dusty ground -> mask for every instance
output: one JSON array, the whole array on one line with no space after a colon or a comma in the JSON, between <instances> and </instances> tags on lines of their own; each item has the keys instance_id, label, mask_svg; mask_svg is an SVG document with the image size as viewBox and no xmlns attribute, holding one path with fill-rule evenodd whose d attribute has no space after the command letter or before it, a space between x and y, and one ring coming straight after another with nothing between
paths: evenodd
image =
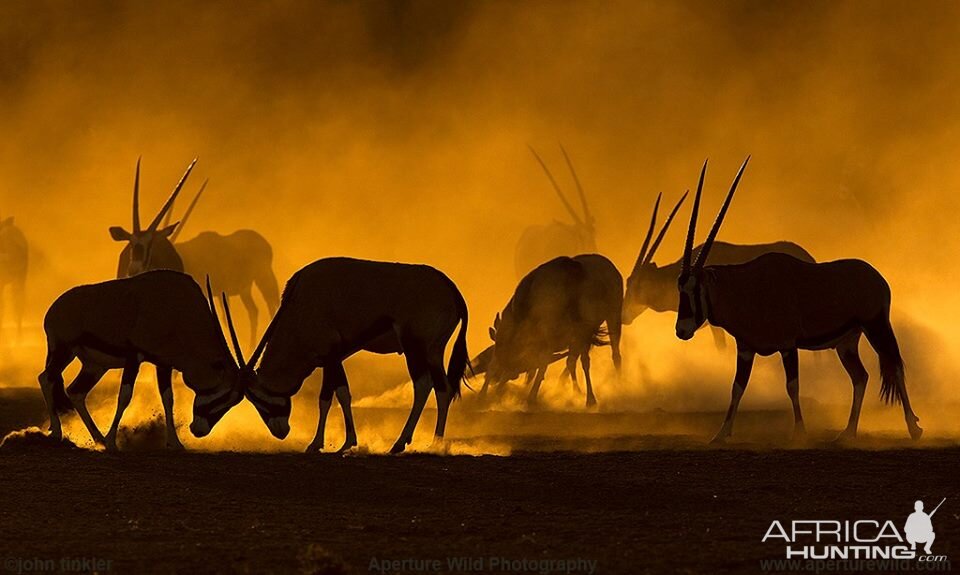
<instances>
[{"instance_id":1,"label":"dusty ground","mask_svg":"<svg viewBox=\"0 0 960 575\"><path fill-rule=\"evenodd\" d=\"M360 455L346 457L289 453L173 453L146 451L110 454L42 445L8 445L0 451L0 522L4 535L0 554L9 573L12 559L98 558L111 561L109 572L368 573L372 559L439 559L444 573L448 556L597 560L597 573L687 573L760 572L759 560L779 557L783 548L760 542L772 519L892 519L901 526L916 499L949 499L936 518L937 553L960 554L960 450L944 440L920 449L898 439L868 441L870 449L838 449L817 440L807 449L786 449L749 443L722 449L707 449L699 435L637 435L552 441L532 434L514 442L510 456ZM4 433L44 420L36 394L3 392L0 427ZM783 414L744 414L744 428L789 428ZM525 414L543 420L547 429L571 418L560 414ZM615 419L625 415L579 414L575 418ZM377 416L373 409L357 418ZM424 572L414 568L391 573Z\"/></svg>"}]
</instances>

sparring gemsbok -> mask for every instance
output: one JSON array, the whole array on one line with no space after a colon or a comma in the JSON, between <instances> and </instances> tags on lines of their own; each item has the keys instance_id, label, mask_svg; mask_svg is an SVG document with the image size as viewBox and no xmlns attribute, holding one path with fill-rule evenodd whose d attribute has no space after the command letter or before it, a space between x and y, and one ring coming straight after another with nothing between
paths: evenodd
<instances>
[{"instance_id":1,"label":"sparring gemsbok","mask_svg":"<svg viewBox=\"0 0 960 575\"><path fill-rule=\"evenodd\" d=\"M529 392L528 403L535 403L548 366L566 356L566 372L576 385L576 362L580 360L586 383L586 407L596 406L590 370L590 348L605 343L601 329L605 323L615 367L619 371L621 363L620 348L623 281L621 274L607 258L595 253L573 257L559 257L539 266L523 278L502 313L497 315L489 336L494 342L491 354L481 353L486 370L481 396L485 395L491 384L500 386L526 372L528 383L533 378L533 384Z\"/></svg>"},{"instance_id":2,"label":"sparring gemsbok","mask_svg":"<svg viewBox=\"0 0 960 575\"><path fill-rule=\"evenodd\" d=\"M634 266L627 280L623 308L623 324L628 325L647 309L657 312L677 312L676 281L682 266L681 259L661 267L654 263L653 258L674 217L688 195L685 193L672 210L651 247L650 242L655 227L662 194L658 195L648 231ZM718 241L711 247L709 265L723 265L745 263L767 253L783 253L814 264L814 259L807 250L792 242L784 241L760 244L732 244ZM718 348L725 347L724 331L712 325L713 336ZM698 257L703 244L694 247L693 258Z\"/></svg>"},{"instance_id":3,"label":"sparring gemsbok","mask_svg":"<svg viewBox=\"0 0 960 575\"><path fill-rule=\"evenodd\" d=\"M195 394L191 432L198 437L206 436L229 409L241 401L243 396L239 365L231 354L217 317L212 293L205 298L199 286L190 276L169 270L147 272L130 278L76 287L64 293L49 308L44 321L48 348L45 368L38 378L49 410L51 436L59 440L63 437L59 414L76 410L96 443L115 451L117 433L122 416L131 399L141 362L153 363L157 368L157 380L166 419L166 444L168 448L182 448L174 421L171 379L174 368L182 373L184 382ZM109 369L123 368L116 415L105 438L86 408L85 397ZM76 357L82 363L79 373L65 391L62 373Z\"/></svg>"},{"instance_id":4,"label":"sparring gemsbok","mask_svg":"<svg viewBox=\"0 0 960 575\"><path fill-rule=\"evenodd\" d=\"M770 253L743 264L716 266L704 265L748 161L748 156L739 170L699 255L693 261L693 245L702 189L707 165L706 161L701 172L685 244L682 267L678 280L679 300L676 333L681 340L689 340L704 322L723 328L735 338L737 345L737 366L730 405L723 425L712 441L721 442L731 435L736 411L749 379L755 355L781 354L795 420L794 433L797 437L805 432L799 399L798 350L835 349L853 384L853 401L848 423L840 439L856 437L868 375L859 357L858 344L862 333L878 354L881 374L880 396L886 403L901 402L909 434L917 440L923 434L908 398L900 350L889 319L891 300L889 285L879 273L865 261L850 259L821 263L808 263L786 254Z\"/></svg>"},{"instance_id":5,"label":"sparring gemsbok","mask_svg":"<svg viewBox=\"0 0 960 575\"><path fill-rule=\"evenodd\" d=\"M317 432L307 451L323 450L326 419L335 394L342 408L346 427L346 439L340 451L356 446L357 440L351 409L351 397L342 361L361 350L382 354L403 354L414 386L414 404L406 424L390 453L402 452L412 440L414 431L432 389L435 393L438 411L435 439L442 440L450 402L460 395L461 383L469 366L466 341L468 313L465 301L454 283L441 272L429 266L369 261L346 258L330 258L317 261L301 269L289 280L283 294L280 307L246 366L244 373L246 397L254 404L271 433L282 440L289 432L291 397L299 391L305 379L318 367L324 370L319 402L320 416ZM453 345L446 373L443 368L444 351L459 323L460 330Z\"/></svg>"},{"instance_id":6,"label":"sparring gemsbok","mask_svg":"<svg viewBox=\"0 0 960 575\"><path fill-rule=\"evenodd\" d=\"M544 171L552 187L566 210L573 220L573 224L556 221L546 224L527 227L522 233L515 250L515 268L517 278L521 278L538 266L558 256L570 256L596 252L595 223L579 178L565 149L561 145L561 150L568 168L575 183L583 213L579 215L562 191L557 181L543 160L531 146L530 150Z\"/></svg>"},{"instance_id":7,"label":"sparring gemsbok","mask_svg":"<svg viewBox=\"0 0 960 575\"><path fill-rule=\"evenodd\" d=\"M12 306L17 327L17 337L21 335L25 301L26 282L29 260L28 243L22 231L15 225L13 216L0 220L0 328L2 330L5 288L9 285Z\"/></svg>"},{"instance_id":8,"label":"sparring gemsbok","mask_svg":"<svg viewBox=\"0 0 960 575\"><path fill-rule=\"evenodd\" d=\"M138 158L133 195L133 231L129 232L120 227L110 227L110 233L114 240L127 243L120 255L117 277L123 278L154 269L170 269L187 273L199 283L210 277L214 287L230 296L239 296L247 312L251 328L250 337L251 346L256 340L259 313L251 288L256 285L267 305L268 311L272 316L279 304L279 286L272 268L273 256L272 248L265 238L254 230L239 230L225 236L215 232L206 231L187 241L174 243L206 186L205 181L181 221L170 225L161 223L169 220L173 205L197 160L193 160L169 198L146 229L141 229L139 209L140 160Z\"/></svg>"}]
</instances>

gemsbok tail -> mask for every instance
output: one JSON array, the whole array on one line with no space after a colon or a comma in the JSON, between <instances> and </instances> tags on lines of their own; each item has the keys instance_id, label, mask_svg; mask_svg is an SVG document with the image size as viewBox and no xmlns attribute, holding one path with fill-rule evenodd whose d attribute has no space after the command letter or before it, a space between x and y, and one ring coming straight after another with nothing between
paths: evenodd
<instances>
[{"instance_id":1,"label":"gemsbok tail","mask_svg":"<svg viewBox=\"0 0 960 575\"><path fill-rule=\"evenodd\" d=\"M468 368L472 373L472 367L470 363L466 340L468 324L468 311L466 303L456 286L450 281L456 300L457 309L460 320L459 332L453 346L447 370L447 380L451 388L453 398L460 398L461 390Z\"/></svg>"},{"instance_id":2,"label":"gemsbok tail","mask_svg":"<svg viewBox=\"0 0 960 575\"><path fill-rule=\"evenodd\" d=\"M884 314L876 320L867 324L864 331L869 342L879 356L881 379L880 397L885 403L901 404L907 395L906 390L904 366L898 343L889 320L888 314Z\"/></svg>"}]
</instances>

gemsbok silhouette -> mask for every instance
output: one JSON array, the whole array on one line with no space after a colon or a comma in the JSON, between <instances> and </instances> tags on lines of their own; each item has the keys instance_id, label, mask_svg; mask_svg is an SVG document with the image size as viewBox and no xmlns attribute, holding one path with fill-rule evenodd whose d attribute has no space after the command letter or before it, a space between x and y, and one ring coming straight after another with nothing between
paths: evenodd
<instances>
[{"instance_id":1,"label":"gemsbok silhouette","mask_svg":"<svg viewBox=\"0 0 960 575\"><path fill-rule=\"evenodd\" d=\"M326 419L335 394L342 408L346 427L346 439L340 451L356 446L357 438L351 407L351 397L342 361L361 350L382 354L403 354L414 386L414 404L406 424L390 453L401 453L412 440L414 431L432 389L435 393L438 410L435 438L442 441L450 402L460 395L461 383L469 366L466 339L468 316L467 306L455 283L441 272L429 266L369 261L346 258L326 258L307 265L291 277L283 293L280 307L246 366L244 373L246 397L254 404L271 433L280 440L288 435L291 399L300 389L305 379L318 367L324 370L319 402L320 416L317 432L307 451L323 450ZM444 351L459 323L461 329L454 342L446 373L443 368Z\"/></svg>"},{"instance_id":2,"label":"gemsbok silhouette","mask_svg":"<svg viewBox=\"0 0 960 575\"><path fill-rule=\"evenodd\" d=\"M256 340L259 313L251 289L255 284L266 302L269 314L274 314L279 304L279 286L272 268L273 256L272 246L257 232L249 229L239 230L225 236L215 232L206 231L187 241L174 243L206 186L206 181L191 203L182 221L161 227L163 220L168 222L173 205L196 162L191 163L176 187L159 212L146 229L142 229L140 223L139 202L140 161L138 158L133 195L133 231L129 232L120 227L110 227L113 240L127 243L120 255L117 277L123 278L154 269L170 269L187 273L201 284L208 275L217 290L226 292L228 296L239 296L247 312L251 328L250 338L251 346Z\"/></svg>"},{"instance_id":3,"label":"gemsbok silhouette","mask_svg":"<svg viewBox=\"0 0 960 575\"><path fill-rule=\"evenodd\" d=\"M693 245L702 190L707 164L702 168L690 221L678 283L679 298L676 335L686 341L706 322L724 329L735 338L737 345L737 366L730 405L723 425L712 441L721 442L731 435L736 411L749 379L755 355L781 354L786 376L786 388L795 412L794 436L802 435L805 430L799 402L798 350L835 349L853 384L853 400L848 424L839 439L855 438L868 375L859 357L858 344L862 333L878 354L881 374L880 396L887 403L901 403L908 430L913 439L919 439L922 434L918 418L910 407L900 349L889 319L891 300L890 288L879 272L863 260L847 259L821 263L808 263L786 254L770 253L743 264L704 266L749 159L749 155L741 166L697 258L693 261Z\"/></svg>"},{"instance_id":4,"label":"gemsbok silhouette","mask_svg":"<svg viewBox=\"0 0 960 575\"><path fill-rule=\"evenodd\" d=\"M623 308L623 324L629 325L648 308L656 312L677 312L676 281L682 266L682 259L662 267L653 262L653 258L676 214L688 195L684 193L670 213L652 245L650 244L656 223L662 194L659 194L655 203L649 228L634 266L627 280ZM709 265L723 265L745 263L767 253L783 253L810 263L816 262L807 250L792 242L784 241L760 244L734 244L716 241L709 252ZM725 348L724 331L716 326L710 326L718 348ZM693 248L693 257L697 258L702 248L702 244Z\"/></svg>"},{"instance_id":5,"label":"gemsbok silhouette","mask_svg":"<svg viewBox=\"0 0 960 575\"><path fill-rule=\"evenodd\" d=\"M572 257L559 257L539 266L523 278L502 313L497 315L489 336L495 342L489 355L481 354L486 370L481 396L485 395L490 385L501 385L526 373L528 382L532 378L533 382L527 401L534 404L549 364L566 357L566 371L576 385L576 361L580 360L586 383L586 406L596 405L590 370L590 347L604 343L602 327L605 322L615 366L619 372L621 361L620 348L623 283L621 274L607 258L595 253Z\"/></svg>"},{"instance_id":6,"label":"gemsbok silhouette","mask_svg":"<svg viewBox=\"0 0 960 575\"><path fill-rule=\"evenodd\" d=\"M586 197L578 176L566 151L561 144L561 150L568 168L575 183L582 209L582 216L574 209L544 161L532 147L529 148L544 171L559 199L573 220L573 224L555 221L548 224L529 226L523 231L515 249L515 268L517 278L521 278L538 266L558 256L570 256L596 252L595 223L588 205Z\"/></svg>"},{"instance_id":7,"label":"gemsbok silhouette","mask_svg":"<svg viewBox=\"0 0 960 575\"><path fill-rule=\"evenodd\" d=\"M10 297L17 328L17 336L21 336L25 302L26 282L29 264L29 254L28 243L23 233L14 223L14 216L0 220L0 328L2 328L4 316L4 299L7 286L10 286Z\"/></svg>"},{"instance_id":8,"label":"gemsbok silhouette","mask_svg":"<svg viewBox=\"0 0 960 575\"><path fill-rule=\"evenodd\" d=\"M115 451L117 433L122 416L130 401L141 362L149 362L157 366L157 380L165 415L167 448L182 448L176 429L173 410L172 370L182 372L184 382L195 394L191 432L198 437L206 436L226 412L243 399L239 364L231 354L217 316L212 295L204 296L199 285L189 275L169 270L155 270L124 279L76 287L64 293L49 308L44 321L48 349L44 372L38 378L49 411L51 436L59 440L63 437L59 414L76 410L95 441ZM103 436L90 415L85 403L86 396L109 369L123 369L116 414L107 435ZM65 391L62 372L77 357L81 363L80 372Z\"/></svg>"}]
</instances>

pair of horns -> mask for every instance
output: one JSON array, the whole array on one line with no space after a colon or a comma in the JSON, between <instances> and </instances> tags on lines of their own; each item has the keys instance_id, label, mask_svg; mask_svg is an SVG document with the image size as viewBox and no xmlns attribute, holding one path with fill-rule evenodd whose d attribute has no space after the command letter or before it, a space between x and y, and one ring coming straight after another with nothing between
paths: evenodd
<instances>
[{"instance_id":1,"label":"pair of horns","mask_svg":"<svg viewBox=\"0 0 960 575\"><path fill-rule=\"evenodd\" d=\"M221 292L222 305L224 309L228 327L230 334L237 364L241 370L248 366L243 357L243 353L237 336L230 309L227 297L225 292ZM219 327L219 318L216 309L215 300L212 292L209 274L206 278L206 293L210 310ZM226 338L221 329L220 333L223 339L223 344L227 346Z\"/></svg>"},{"instance_id":2,"label":"pair of horns","mask_svg":"<svg viewBox=\"0 0 960 575\"><path fill-rule=\"evenodd\" d=\"M264 350L274 331L279 311L275 314L253 354L248 361L245 360L232 318L227 296L225 292L221 292L221 298L238 367L242 370L255 369ZM210 310L219 325L219 318L217 313L209 276L206 276L206 291ZM224 345L227 345L226 336L221 332Z\"/></svg>"},{"instance_id":3,"label":"pair of horns","mask_svg":"<svg viewBox=\"0 0 960 575\"><path fill-rule=\"evenodd\" d=\"M557 195L570 215L579 226L590 227L593 225L593 218L590 212L584 191L578 176L566 151L561 143L560 147L566 163L571 174L574 180L581 203L583 214L583 219L578 215L562 191L556 180L543 160L532 146L528 146L537 161L544 171Z\"/></svg>"},{"instance_id":4,"label":"pair of horns","mask_svg":"<svg viewBox=\"0 0 960 575\"><path fill-rule=\"evenodd\" d=\"M688 189L677 203L669 215L648 252L648 248L656 224L659 207L662 197L662 193L658 194L655 204L649 227L631 275L635 273L643 266L651 262L676 214L684 202L689 193Z\"/></svg>"},{"instance_id":5,"label":"pair of horns","mask_svg":"<svg viewBox=\"0 0 960 575\"><path fill-rule=\"evenodd\" d=\"M709 234L701 249L695 262L691 265L693 245L695 236L697 220L705 174L707 167L706 159L700 174L698 185L690 220L684 251L681 275L700 270L704 267L708 256L741 178L751 156L748 155L740 167Z\"/></svg>"},{"instance_id":6,"label":"pair of horns","mask_svg":"<svg viewBox=\"0 0 960 575\"><path fill-rule=\"evenodd\" d=\"M145 232L155 232L172 206L183 187L198 160L196 157L189 165L172 193L150 224ZM139 200L140 170L142 158L138 158L136 169L133 197L133 232L138 233L142 231L140 219Z\"/></svg>"}]
</instances>

